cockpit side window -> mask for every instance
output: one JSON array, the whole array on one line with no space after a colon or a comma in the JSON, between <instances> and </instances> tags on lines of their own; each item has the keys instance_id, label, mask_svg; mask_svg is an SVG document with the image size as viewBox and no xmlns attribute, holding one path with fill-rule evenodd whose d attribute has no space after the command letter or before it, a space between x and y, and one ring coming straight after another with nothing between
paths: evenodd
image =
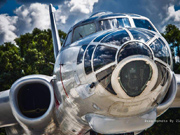
<instances>
[{"instance_id":1,"label":"cockpit side window","mask_svg":"<svg viewBox=\"0 0 180 135\"><path fill-rule=\"evenodd\" d=\"M72 31L70 31L67 36L64 46L67 46L71 44L72 35Z\"/></svg>"},{"instance_id":2,"label":"cockpit side window","mask_svg":"<svg viewBox=\"0 0 180 135\"><path fill-rule=\"evenodd\" d=\"M143 28L148 29L154 31L155 31L155 30L149 21L144 19L133 19L134 21L135 26L138 28Z\"/></svg>"},{"instance_id":3,"label":"cockpit side window","mask_svg":"<svg viewBox=\"0 0 180 135\"><path fill-rule=\"evenodd\" d=\"M96 27L94 23L90 23L88 24L84 24L86 25L79 26L74 29L73 38L73 42L74 42L87 36L96 32Z\"/></svg>"}]
</instances>

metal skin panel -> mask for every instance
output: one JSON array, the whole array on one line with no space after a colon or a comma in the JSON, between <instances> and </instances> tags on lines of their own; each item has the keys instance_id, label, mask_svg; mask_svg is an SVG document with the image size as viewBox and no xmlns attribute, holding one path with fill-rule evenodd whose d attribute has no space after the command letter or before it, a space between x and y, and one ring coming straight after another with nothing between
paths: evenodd
<instances>
[{"instance_id":1,"label":"metal skin panel","mask_svg":"<svg viewBox=\"0 0 180 135\"><path fill-rule=\"evenodd\" d=\"M177 84L175 75L173 75L171 84L169 88L168 93L167 95L161 103L161 104L157 106L157 115L160 116L162 114L169 108L174 104L176 104L172 101L176 101L176 98L174 98L178 95L176 95L177 91Z\"/></svg>"},{"instance_id":2,"label":"metal skin panel","mask_svg":"<svg viewBox=\"0 0 180 135\"><path fill-rule=\"evenodd\" d=\"M139 116L135 116L123 118L121 118L107 117L102 115L92 114L87 114L86 117L85 117L92 129L98 132L99 133L104 134L108 134L114 133L114 134L130 132L134 131L135 132L143 130L148 127L151 127L154 123L155 118L156 120L156 111L154 110L151 111L146 113L146 114Z\"/></svg>"},{"instance_id":3,"label":"metal skin panel","mask_svg":"<svg viewBox=\"0 0 180 135\"><path fill-rule=\"evenodd\" d=\"M180 79L179 75L175 75L172 71L172 58L171 54L167 57L171 60L170 64L155 57L153 50L150 46L155 40L160 38L164 42L166 50L170 52L168 45L164 38L160 35L158 31L154 32L140 28L135 28L133 18L148 19L142 16L126 14L106 15L101 16L83 21L75 25L71 30L78 26L92 22L98 27L98 22L102 19L109 19L126 16L125 17L129 18L131 25L131 30L133 29L142 34L134 36L128 28L119 28L101 31L88 36L75 42L68 46L63 46L59 52L57 35L53 35L54 39L55 55L55 62L53 76L34 75L24 77L16 81L12 86L9 94L9 90L4 92L0 93L0 107L4 109L0 111L0 127L12 126L6 129L8 135L12 135L25 134L29 135L42 134L77 135L82 135L87 133L91 128L97 132L107 134L113 134L131 132L135 132L137 133L152 126L158 116L165 112L170 107L179 107ZM18 93L22 87L34 83L43 84L48 88L51 99L46 112L42 116L35 118L29 118L23 115L18 107L17 98ZM124 87L120 84L119 77L120 72L124 66L133 61L142 61L148 65L149 64L151 77L143 86L142 92L135 96L131 96L126 93ZM98 45L101 45L105 47L110 47L117 51L111 56L114 61L107 62L107 64L100 63L101 68L94 68L94 63L97 51L96 50ZM149 55L143 55L141 51L138 54L140 48L139 46L136 53L128 53L128 50L123 50L128 43L138 43L148 49ZM94 50L90 50L92 55L90 60L91 66L90 72L86 73L85 70L85 55L90 45L94 45ZM129 37L128 41L122 42L115 39L113 37L115 33L123 30L128 33ZM77 64L77 60L80 50L83 45L87 45L83 55L81 53L82 61ZM101 83L101 78L103 79L103 83L106 87L106 83L111 84L114 93L109 92ZM53 14L51 14L51 23L54 21L52 30L57 34L57 30L55 27L55 21L53 18ZM109 36L112 42L102 43L103 39ZM110 53L104 50L103 58L104 62ZM136 71L133 69L128 72L136 79L134 76ZM119 52L123 52L123 59L119 60ZM142 39L141 35L148 38L148 40L140 40ZM97 79L97 74L100 74L100 79ZM42 92L40 99L44 97ZM108 71L111 67L112 72ZM98 60L102 57L98 56ZM95 66L99 66L97 62ZM5 113L6 117L2 117ZM155 30L157 29L152 24ZM50 6L51 10L52 12L52 6ZM125 77L129 75L128 73Z\"/></svg>"}]
</instances>

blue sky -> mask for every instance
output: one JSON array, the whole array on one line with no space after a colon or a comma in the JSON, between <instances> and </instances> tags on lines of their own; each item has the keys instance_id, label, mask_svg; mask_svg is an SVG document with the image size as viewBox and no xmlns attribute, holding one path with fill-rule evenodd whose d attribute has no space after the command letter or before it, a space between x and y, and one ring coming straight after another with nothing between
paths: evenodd
<instances>
[{"instance_id":1,"label":"blue sky","mask_svg":"<svg viewBox=\"0 0 180 135\"><path fill-rule=\"evenodd\" d=\"M19 4L15 1L17 0L8 0L3 4L2 5L0 9L0 14L6 14L4 13L11 15L15 15L13 12L14 9L18 8L21 4Z\"/></svg>"},{"instance_id":2,"label":"blue sky","mask_svg":"<svg viewBox=\"0 0 180 135\"><path fill-rule=\"evenodd\" d=\"M18 36L27 32L31 32L35 27L42 29L46 29L51 27L50 26L48 8L49 3L51 3L55 6L56 10L56 16L57 24L58 28L68 33L69 28L75 23L83 19L87 18L93 13L99 11L110 11L116 13L133 13L142 15L148 17L154 24L160 32L164 31L166 25L170 23L175 25L180 28L180 0L1 0L0 3L0 44L4 43L2 42L12 41Z\"/></svg>"},{"instance_id":3,"label":"blue sky","mask_svg":"<svg viewBox=\"0 0 180 135\"><path fill-rule=\"evenodd\" d=\"M0 2L0 14L9 14L11 16L15 15L14 12L15 9L19 7L23 4L21 1L22 0L18 0L20 1L18 2L15 0L1 0L4 1L2 4ZM57 5L59 4L56 4L54 5L56 9L59 7ZM29 3L24 3L27 4L31 4L31 2ZM38 2L35 0L34 0L34 2ZM39 1L42 2L41 0ZM32 0L28 0L30 1Z\"/></svg>"}]
</instances>

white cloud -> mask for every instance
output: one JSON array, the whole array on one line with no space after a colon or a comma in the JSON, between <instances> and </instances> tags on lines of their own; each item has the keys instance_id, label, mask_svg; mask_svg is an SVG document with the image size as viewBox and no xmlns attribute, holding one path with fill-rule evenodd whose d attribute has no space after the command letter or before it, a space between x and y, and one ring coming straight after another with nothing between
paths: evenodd
<instances>
[{"instance_id":1,"label":"white cloud","mask_svg":"<svg viewBox=\"0 0 180 135\"><path fill-rule=\"evenodd\" d=\"M167 17L163 20L161 24L164 25L164 26L163 30L164 28L165 30L165 25L170 24L174 24L178 27L180 28L180 10L175 11L175 9L174 5L170 5L167 10Z\"/></svg>"},{"instance_id":2,"label":"white cloud","mask_svg":"<svg viewBox=\"0 0 180 135\"><path fill-rule=\"evenodd\" d=\"M56 14L56 17L58 28L66 32L69 30L70 26L74 25L76 23L81 20L86 18L90 16L91 13L92 15L93 9L94 4L98 2L98 0L72 0L70 1L65 1L62 5L58 6L58 8L55 14Z\"/></svg>"},{"instance_id":3,"label":"white cloud","mask_svg":"<svg viewBox=\"0 0 180 135\"><path fill-rule=\"evenodd\" d=\"M167 16L164 21L165 22L170 21L168 20L173 19L173 21L178 22L180 21L180 10L176 11L175 12L175 8L174 5L172 5L168 7Z\"/></svg>"},{"instance_id":4,"label":"white cloud","mask_svg":"<svg viewBox=\"0 0 180 135\"><path fill-rule=\"evenodd\" d=\"M17 36L15 32L16 31L16 27L14 26L17 20L17 17L11 17L6 14L1 14L0 17L0 45L4 43L2 42L10 42L14 40Z\"/></svg>"},{"instance_id":5,"label":"white cloud","mask_svg":"<svg viewBox=\"0 0 180 135\"><path fill-rule=\"evenodd\" d=\"M14 11L15 15L16 16L0 15L0 43L1 45L3 42L12 41L17 37L22 34L29 32L31 32L35 27L41 29L46 29L50 28L49 10L49 6L47 4L33 3L34 4L23 5L18 8ZM63 4L58 6L58 8L56 12L56 17L58 29L60 29L66 32L68 32L69 28L75 23L82 19L88 18L91 13L92 13L94 4L99 1L97 0L71 0L69 1L64 1L64 3Z\"/></svg>"},{"instance_id":6,"label":"white cloud","mask_svg":"<svg viewBox=\"0 0 180 135\"><path fill-rule=\"evenodd\" d=\"M80 11L81 13L88 14L92 13L94 3L98 2L98 0L77 0L79 1L75 0L71 0L68 4L69 7L71 7L70 12Z\"/></svg>"},{"instance_id":7,"label":"white cloud","mask_svg":"<svg viewBox=\"0 0 180 135\"><path fill-rule=\"evenodd\" d=\"M16 14L18 19L17 20L16 26L18 29L17 34L24 34L24 33L32 31L35 27L41 29L45 29L50 28L49 10L49 9L48 5L45 4L35 3L28 6L22 5L22 6L15 10L15 14Z\"/></svg>"},{"instance_id":8,"label":"white cloud","mask_svg":"<svg viewBox=\"0 0 180 135\"><path fill-rule=\"evenodd\" d=\"M168 9L169 18L170 17L174 18L175 23L176 22L180 22L180 10L175 11L175 10L174 6L170 6Z\"/></svg>"},{"instance_id":9,"label":"white cloud","mask_svg":"<svg viewBox=\"0 0 180 135\"><path fill-rule=\"evenodd\" d=\"M48 5L37 3L35 3L28 6L23 5L16 9L14 12L16 15L17 16L9 16L6 14L4 14L0 15L0 44L2 44L5 42L13 42L14 39L20 35L25 33L30 32L36 27L40 29L45 29L50 28L49 10Z\"/></svg>"}]
</instances>

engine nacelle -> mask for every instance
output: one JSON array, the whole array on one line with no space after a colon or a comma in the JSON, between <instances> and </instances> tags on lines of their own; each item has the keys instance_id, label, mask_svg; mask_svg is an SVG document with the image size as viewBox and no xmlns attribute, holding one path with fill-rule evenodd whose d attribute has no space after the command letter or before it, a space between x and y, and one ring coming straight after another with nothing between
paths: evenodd
<instances>
[{"instance_id":1,"label":"engine nacelle","mask_svg":"<svg viewBox=\"0 0 180 135\"><path fill-rule=\"evenodd\" d=\"M31 134L43 132L47 127L52 120L52 116L54 111L54 93L53 88L50 82L52 78L48 77L49 76L37 75L33 75L31 76L27 76L20 79L15 82L12 86L10 92L10 104L14 115L16 119L28 134Z\"/></svg>"}]
</instances>

